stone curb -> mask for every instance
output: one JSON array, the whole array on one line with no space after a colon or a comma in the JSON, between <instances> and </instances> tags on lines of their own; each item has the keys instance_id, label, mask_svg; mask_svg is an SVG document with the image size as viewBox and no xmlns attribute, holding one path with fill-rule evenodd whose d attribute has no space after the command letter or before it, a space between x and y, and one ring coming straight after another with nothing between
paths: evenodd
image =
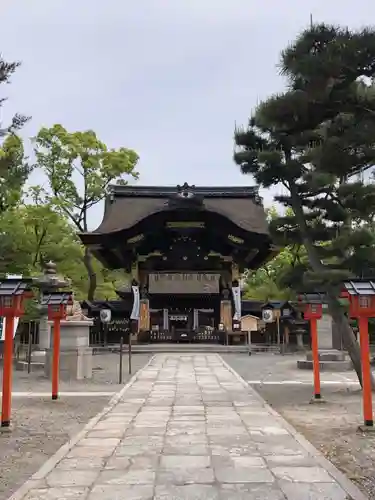
<instances>
[{"instance_id":1,"label":"stone curb","mask_svg":"<svg viewBox=\"0 0 375 500\"><path fill-rule=\"evenodd\" d=\"M152 362L155 356L152 356L144 367L143 367L134 374L126 385L116 394L111 398L107 406L87 423L83 429L66 443L52 456L45 462L39 470L35 473L12 495L7 500L22 500L29 492L31 489L38 488L41 479L45 478L54 468L89 431L93 429L98 422L117 405L127 390L132 386L139 376Z\"/></svg>"},{"instance_id":2,"label":"stone curb","mask_svg":"<svg viewBox=\"0 0 375 500\"><path fill-rule=\"evenodd\" d=\"M242 384L245 387L252 392L257 399L261 402L266 409L282 423L284 427L308 453L313 456L317 463L327 471L332 476L345 492L353 500L368 500L368 497L363 494L355 484L351 481L340 471L318 450L301 434L264 400L258 392L252 387L217 353L223 364Z\"/></svg>"}]
</instances>

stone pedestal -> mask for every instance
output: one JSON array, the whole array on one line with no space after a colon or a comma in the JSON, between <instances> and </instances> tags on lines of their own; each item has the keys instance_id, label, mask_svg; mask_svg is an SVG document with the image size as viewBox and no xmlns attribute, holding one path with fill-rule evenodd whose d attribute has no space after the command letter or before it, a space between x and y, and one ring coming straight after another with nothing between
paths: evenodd
<instances>
[{"instance_id":1,"label":"stone pedestal","mask_svg":"<svg viewBox=\"0 0 375 500\"><path fill-rule=\"evenodd\" d=\"M49 349L51 344L50 336L51 334L51 330L49 322L46 316L42 316L40 319L39 328L39 349L42 350Z\"/></svg>"},{"instance_id":2,"label":"stone pedestal","mask_svg":"<svg viewBox=\"0 0 375 500\"><path fill-rule=\"evenodd\" d=\"M92 378L92 348L89 347L89 336L90 326L94 323L90 320L82 321L61 321L60 367L60 378L63 380L80 380ZM49 379L51 376L53 345L53 323L49 321L50 341L49 348L46 349L45 368L45 374Z\"/></svg>"},{"instance_id":3,"label":"stone pedestal","mask_svg":"<svg viewBox=\"0 0 375 500\"><path fill-rule=\"evenodd\" d=\"M317 320L318 345L319 350L326 350L333 349L333 330L332 328L333 324L332 317L328 314L323 314L321 319Z\"/></svg>"},{"instance_id":4,"label":"stone pedestal","mask_svg":"<svg viewBox=\"0 0 375 500\"><path fill-rule=\"evenodd\" d=\"M319 351L319 367L320 371L329 371L333 372L348 371L354 369L350 359L348 359L345 353L341 351L329 350L327 351ZM313 370L313 364L312 353L308 352L305 360L297 360L297 367L300 369Z\"/></svg>"},{"instance_id":5,"label":"stone pedestal","mask_svg":"<svg viewBox=\"0 0 375 500\"><path fill-rule=\"evenodd\" d=\"M299 332L296 332L296 338L297 350L302 351L306 350L305 349L303 341L303 331Z\"/></svg>"}]
</instances>

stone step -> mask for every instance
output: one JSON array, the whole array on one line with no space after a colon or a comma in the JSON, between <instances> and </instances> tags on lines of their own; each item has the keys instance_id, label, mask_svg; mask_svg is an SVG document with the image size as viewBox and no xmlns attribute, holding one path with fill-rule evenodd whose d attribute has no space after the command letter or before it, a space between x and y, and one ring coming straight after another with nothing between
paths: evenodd
<instances>
[{"instance_id":1,"label":"stone step","mask_svg":"<svg viewBox=\"0 0 375 500\"><path fill-rule=\"evenodd\" d=\"M320 371L330 371L334 372L349 371L353 370L352 362L349 360L342 361L320 361L319 365ZM313 370L313 361L308 359L304 360L297 361L297 368L302 369L309 370Z\"/></svg>"},{"instance_id":2,"label":"stone step","mask_svg":"<svg viewBox=\"0 0 375 500\"><path fill-rule=\"evenodd\" d=\"M330 350L326 350L328 351L319 351L319 360L324 361L344 361L348 358L346 352L342 351ZM306 359L309 361L313 360L312 359L312 352L308 352L306 355Z\"/></svg>"},{"instance_id":3,"label":"stone step","mask_svg":"<svg viewBox=\"0 0 375 500\"><path fill-rule=\"evenodd\" d=\"M44 371L44 362L31 362L30 365L30 371L33 372ZM21 360L19 360L15 362L15 369L18 371L27 371L28 369L28 365L27 361Z\"/></svg>"},{"instance_id":4,"label":"stone step","mask_svg":"<svg viewBox=\"0 0 375 500\"><path fill-rule=\"evenodd\" d=\"M168 353L189 352L196 353L200 352L231 353L248 353L249 349L247 345L232 345L208 344L175 344L162 343L158 344L147 344L143 345L139 344L132 346L132 353L148 353L152 354L157 353ZM276 353L280 352L280 348L276 346L255 345L254 343L251 347L251 352L272 352ZM93 347L93 352L94 354L107 351L118 352L119 350L119 345L103 346ZM123 347L123 353L128 352L128 346L126 343Z\"/></svg>"}]
</instances>

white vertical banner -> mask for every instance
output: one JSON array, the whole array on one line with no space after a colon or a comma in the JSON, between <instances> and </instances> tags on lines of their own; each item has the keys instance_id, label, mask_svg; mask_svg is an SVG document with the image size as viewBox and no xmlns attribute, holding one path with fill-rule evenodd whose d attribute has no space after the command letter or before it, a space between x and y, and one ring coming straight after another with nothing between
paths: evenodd
<instances>
[{"instance_id":1,"label":"white vertical banner","mask_svg":"<svg viewBox=\"0 0 375 500\"><path fill-rule=\"evenodd\" d=\"M0 341L4 341L5 340L5 336L6 318L0 317ZM14 324L13 337L14 339L18 326L19 322L19 318L15 316L14 320ZM22 279L22 273L21 275L11 274L7 274L6 276L7 278Z\"/></svg>"},{"instance_id":2,"label":"white vertical banner","mask_svg":"<svg viewBox=\"0 0 375 500\"><path fill-rule=\"evenodd\" d=\"M235 286L237 287L232 287L232 293L234 302L234 306L235 310L233 318L235 320L240 321L241 317L241 291L240 286Z\"/></svg>"},{"instance_id":3,"label":"white vertical banner","mask_svg":"<svg viewBox=\"0 0 375 500\"><path fill-rule=\"evenodd\" d=\"M139 319L140 309L140 299L139 286L132 286L133 298L133 306L130 318L132 320L137 320Z\"/></svg>"}]
</instances>

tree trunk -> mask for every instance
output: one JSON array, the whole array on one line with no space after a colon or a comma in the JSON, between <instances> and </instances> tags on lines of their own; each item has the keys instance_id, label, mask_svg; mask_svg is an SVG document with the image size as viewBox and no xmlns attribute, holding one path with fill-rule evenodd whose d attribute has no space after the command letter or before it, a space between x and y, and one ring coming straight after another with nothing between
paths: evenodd
<instances>
[{"instance_id":1,"label":"tree trunk","mask_svg":"<svg viewBox=\"0 0 375 500\"><path fill-rule=\"evenodd\" d=\"M349 323L347 318L344 314L337 298L328 291L327 298L329 311L342 336L344 347L348 352L361 385L362 387L362 376L361 357L360 348L353 331ZM372 376L372 387L375 391L375 382Z\"/></svg>"},{"instance_id":2,"label":"tree trunk","mask_svg":"<svg viewBox=\"0 0 375 500\"><path fill-rule=\"evenodd\" d=\"M341 333L344 345L351 359L354 368L357 374L359 381L362 387L362 372L360 348L353 331L342 309L335 293L332 289L327 289L326 291L329 312ZM303 210L300 198L294 187L290 184L290 189L292 201L292 205L301 233L302 238L309 258L310 265L314 271L319 272L326 270L324 264L320 261L319 256L309 235ZM372 389L375 390L375 380L371 373L371 381Z\"/></svg>"},{"instance_id":3,"label":"tree trunk","mask_svg":"<svg viewBox=\"0 0 375 500\"><path fill-rule=\"evenodd\" d=\"M87 271L88 276L89 288L88 286L87 298L90 302L94 300L95 293L97 286L97 277L93 266L92 259L92 255L90 251L86 246L85 248L83 261Z\"/></svg>"}]
</instances>

